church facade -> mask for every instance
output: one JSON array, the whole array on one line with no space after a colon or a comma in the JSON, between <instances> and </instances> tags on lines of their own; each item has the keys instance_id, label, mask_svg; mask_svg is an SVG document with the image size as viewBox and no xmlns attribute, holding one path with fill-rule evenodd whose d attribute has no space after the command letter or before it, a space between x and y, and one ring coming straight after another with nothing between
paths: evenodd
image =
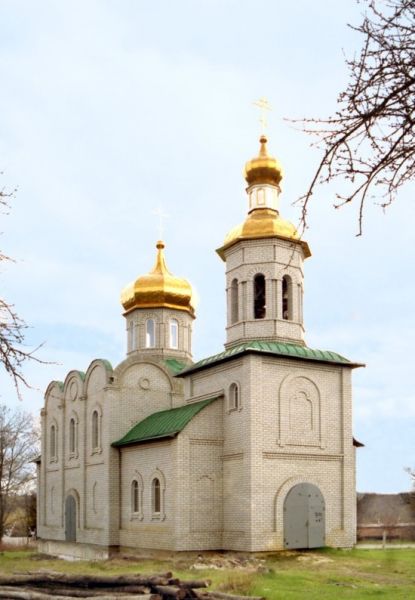
<instances>
[{"instance_id":1,"label":"church facade","mask_svg":"<svg viewBox=\"0 0 415 600\"><path fill-rule=\"evenodd\" d=\"M125 288L121 299L126 320L127 358L114 369L107 360L94 360L85 372L71 371L63 382L52 381L46 390L42 421L42 451L38 466L38 535L42 551L83 556L105 556L122 548L136 549L264 551L325 546L352 547L356 539L355 450L352 433L352 401L351 370L358 366L335 352L310 349L304 341L303 306L304 260L310 256L309 246L279 214L281 167L277 160L268 154L266 137L261 137L259 154L245 165L249 211L244 223L234 228L217 251L226 266L227 323L225 349L218 354L193 363L191 348L194 311L191 286L186 280L173 276L166 267L163 242L159 241L154 269Z\"/></svg>"}]
</instances>

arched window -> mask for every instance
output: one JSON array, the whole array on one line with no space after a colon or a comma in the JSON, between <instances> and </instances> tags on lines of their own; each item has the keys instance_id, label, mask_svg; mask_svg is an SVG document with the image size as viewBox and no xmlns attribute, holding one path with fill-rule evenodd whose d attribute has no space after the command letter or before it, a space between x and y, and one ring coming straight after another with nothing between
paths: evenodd
<instances>
[{"instance_id":1,"label":"arched window","mask_svg":"<svg viewBox=\"0 0 415 600\"><path fill-rule=\"evenodd\" d=\"M50 458L52 459L56 459L56 445L57 447L56 440L56 427L53 423L50 428Z\"/></svg>"},{"instance_id":2,"label":"arched window","mask_svg":"<svg viewBox=\"0 0 415 600\"><path fill-rule=\"evenodd\" d=\"M299 319L298 319L301 323L303 320L303 289L301 284L298 285L298 289L299 315Z\"/></svg>"},{"instance_id":3,"label":"arched window","mask_svg":"<svg viewBox=\"0 0 415 600\"><path fill-rule=\"evenodd\" d=\"M292 320L293 317L292 312L292 285L291 278L287 275L282 278L282 315L284 320Z\"/></svg>"},{"instance_id":4,"label":"arched window","mask_svg":"<svg viewBox=\"0 0 415 600\"><path fill-rule=\"evenodd\" d=\"M131 351L132 349L133 328L133 322L131 322L128 324L127 335L127 341L128 351Z\"/></svg>"},{"instance_id":5,"label":"arched window","mask_svg":"<svg viewBox=\"0 0 415 600\"><path fill-rule=\"evenodd\" d=\"M240 397L238 384L234 383L232 383L229 389L229 410L234 410L239 408L240 406Z\"/></svg>"},{"instance_id":6,"label":"arched window","mask_svg":"<svg viewBox=\"0 0 415 600\"><path fill-rule=\"evenodd\" d=\"M266 299L265 282L265 278L263 274L257 274L254 279L254 319L260 319L265 318L266 312Z\"/></svg>"},{"instance_id":7,"label":"arched window","mask_svg":"<svg viewBox=\"0 0 415 600\"><path fill-rule=\"evenodd\" d=\"M158 514L160 514L161 510L161 490L160 481L158 478L154 478L152 482L152 507L153 513Z\"/></svg>"},{"instance_id":8,"label":"arched window","mask_svg":"<svg viewBox=\"0 0 415 600\"><path fill-rule=\"evenodd\" d=\"M92 414L92 449L94 450L98 449L100 445L99 424L99 415L97 410L94 410Z\"/></svg>"},{"instance_id":9,"label":"arched window","mask_svg":"<svg viewBox=\"0 0 415 600\"><path fill-rule=\"evenodd\" d=\"M177 349L178 347L178 321L175 319L171 319L169 323L169 347L173 349Z\"/></svg>"},{"instance_id":10,"label":"arched window","mask_svg":"<svg viewBox=\"0 0 415 600\"><path fill-rule=\"evenodd\" d=\"M138 513L140 510L140 494L139 485L137 480L133 480L131 488L131 508L133 513Z\"/></svg>"},{"instance_id":11,"label":"arched window","mask_svg":"<svg viewBox=\"0 0 415 600\"><path fill-rule=\"evenodd\" d=\"M231 286L231 296L230 300L231 306L231 324L235 323L239 320L239 316L238 293L238 279L233 279Z\"/></svg>"},{"instance_id":12,"label":"arched window","mask_svg":"<svg viewBox=\"0 0 415 600\"><path fill-rule=\"evenodd\" d=\"M76 422L74 418L70 418L69 429L69 453L71 454L75 454L76 450Z\"/></svg>"},{"instance_id":13,"label":"arched window","mask_svg":"<svg viewBox=\"0 0 415 600\"><path fill-rule=\"evenodd\" d=\"M153 348L155 345L155 323L153 319L148 319L146 322L146 347L149 348Z\"/></svg>"},{"instance_id":14,"label":"arched window","mask_svg":"<svg viewBox=\"0 0 415 600\"><path fill-rule=\"evenodd\" d=\"M137 350L135 322L131 321L129 326L129 330L130 344L129 346L131 351Z\"/></svg>"}]
</instances>

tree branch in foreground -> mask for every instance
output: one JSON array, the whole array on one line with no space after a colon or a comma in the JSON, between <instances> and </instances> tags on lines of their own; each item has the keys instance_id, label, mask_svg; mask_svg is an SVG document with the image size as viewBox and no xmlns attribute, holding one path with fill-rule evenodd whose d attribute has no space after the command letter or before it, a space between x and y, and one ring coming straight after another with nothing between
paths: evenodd
<instances>
[{"instance_id":1,"label":"tree branch in foreground","mask_svg":"<svg viewBox=\"0 0 415 600\"><path fill-rule=\"evenodd\" d=\"M23 365L25 362L32 361L43 364L51 364L35 356L36 351L42 346L42 344L31 350L27 350L24 346L25 332L28 327L24 321L18 316L13 305L9 303L4 299L0 297L0 364L11 378L13 382L18 398L22 399L21 387L31 388L23 373ZM16 190L12 192L6 192L3 188L0 192L0 213L7 214L9 207L9 200L14 194ZM12 258L4 254L0 250L0 263L5 262L14 262Z\"/></svg>"},{"instance_id":2,"label":"tree branch in foreground","mask_svg":"<svg viewBox=\"0 0 415 600\"><path fill-rule=\"evenodd\" d=\"M368 12L360 26L351 28L364 35L364 42L358 57L347 61L350 77L348 86L338 97L339 110L333 116L326 119L309 118L290 121L301 124L303 131L318 138L313 145L323 150L323 155L306 192L298 201L301 206L301 228L306 228L308 204L318 185L341 179L349 185L346 193L336 194L335 208L354 202L358 204L358 235L362 235L365 204L368 198L380 198L379 204L384 209L393 202L400 187L415 178L415 0L369 0Z\"/></svg>"}]
</instances>

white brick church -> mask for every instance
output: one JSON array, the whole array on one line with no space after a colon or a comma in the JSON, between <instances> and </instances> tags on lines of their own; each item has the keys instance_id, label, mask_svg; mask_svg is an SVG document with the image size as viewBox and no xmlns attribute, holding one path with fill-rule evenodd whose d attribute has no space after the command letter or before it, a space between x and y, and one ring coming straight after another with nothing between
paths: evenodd
<instances>
[{"instance_id":1,"label":"white brick church","mask_svg":"<svg viewBox=\"0 0 415 600\"><path fill-rule=\"evenodd\" d=\"M227 320L225 349L215 355L193 363L191 348L194 311L191 286L186 280L173 276L166 267L163 242L158 242L154 268L121 292L127 335L127 358L114 368L107 360L95 359L84 372L70 371L64 382L52 381L47 389L42 417L42 451L38 466L38 534L42 551L90 557L103 556L120 549L210 550L263 551L324 546L351 547L356 541L355 448L352 433L351 370L358 366L335 352L310 349L304 341L303 308L304 260L310 256L309 246L298 235L293 225L279 215L279 201L282 170L278 161L268 154L266 137L261 136L259 155L246 163L248 213L245 222L233 229L217 252L226 265Z\"/></svg>"}]
</instances>

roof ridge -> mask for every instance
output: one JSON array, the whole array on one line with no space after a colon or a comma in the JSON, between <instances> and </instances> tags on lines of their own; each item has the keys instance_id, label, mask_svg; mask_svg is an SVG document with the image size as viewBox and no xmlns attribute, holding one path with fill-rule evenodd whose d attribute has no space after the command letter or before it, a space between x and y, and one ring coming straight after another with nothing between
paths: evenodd
<instances>
[{"instance_id":1,"label":"roof ridge","mask_svg":"<svg viewBox=\"0 0 415 600\"><path fill-rule=\"evenodd\" d=\"M207 357L198 361L178 372L176 375L180 376L193 371L218 362L229 359L244 352L251 351L261 353L267 353L279 356L339 364L351 367L351 368L365 366L360 363L354 363L340 354L330 350L323 350L310 348L306 346L289 342L262 340L250 340L236 345L219 353Z\"/></svg>"}]
</instances>

